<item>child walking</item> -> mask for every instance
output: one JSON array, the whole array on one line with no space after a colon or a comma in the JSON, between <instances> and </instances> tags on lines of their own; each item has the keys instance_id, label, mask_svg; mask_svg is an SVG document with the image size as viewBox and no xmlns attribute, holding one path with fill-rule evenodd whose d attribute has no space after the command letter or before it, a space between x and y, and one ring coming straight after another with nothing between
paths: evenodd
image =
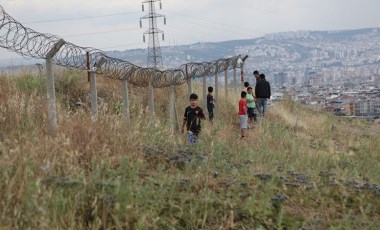
<instances>
[{"instance_id":1,"label":"child walking","mask_svg":"<svg viewBox=\"0 0 380 230\"><path fill-rule=\"evenodd\" d=\"M248 108L246 100L247 92L243 91L241 93L241 98L239 101L239 109L238 113L240 120L241 138L243 139L245 136L245 132L247 128L248 117L247 114Z\"/></svg>"},{"instance_id":2,"label":"child walking","mask_svg":"<svg viewBox=\"0 0 380 230\"><path fill-rule=\"evenodd\" d=\"M209 86L211 87L208 87L207 104L207 108L209 116L209 121L212 123L213 122L214 114L215 100L213 96L213 87Z\"/></svg>"},{"instance_id":3,"label":"child walking","mask_svg":"<svg viewBox=\"0 0 380 230\"><path fill-rule=\"evenodd\" d=\"M189 106L185 109L184 118L181 131L184 133L185 124L188 132L188 142L191 143L196 143L198 139L198 136L201 130L201 119L204 120L205 116L202 109L198 106L198 95L194 94L190 94L190 106Z\"/></svg>"},{"instance_id":4,"label":"child walking","mask_svg":"<svg viewBox=\"0 0 380 230\"><path fill-rule=\"evenodd\" d=\"M255 102L254 95L252 87L248 87L247 90L248 91L246 96L246 100L248 107L248 113L249 123L251 123L253 122L255 117L255 113L254 110L256 106Z\"/></svg>"}]
</instances>

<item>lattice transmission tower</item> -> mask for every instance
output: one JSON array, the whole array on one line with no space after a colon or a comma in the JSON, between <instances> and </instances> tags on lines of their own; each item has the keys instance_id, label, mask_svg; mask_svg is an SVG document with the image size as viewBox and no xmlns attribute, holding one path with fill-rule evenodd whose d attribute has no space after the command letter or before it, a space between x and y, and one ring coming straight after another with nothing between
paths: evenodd
<instances>
[{"instance_id":1,"label":"lattice transmission tower","mask_svg":"<svg viewBox=\"0 0 380 230\"><path fill-rule=\"evenodd\" d=\"M148 51L147 66L153 68L159 69L163 67L163 64L159 39L159 34L163 35L162 36L162 40L164 41L164 32L157 28L157 18L164 17L164 23L166 26L166 17L163 15L155 13L155 2L159 2L160 9L162 9L162 4L161 0L146 0L142 2L142 11L145 11L145 4L147 4L149 8L149 13L140 19L140 26L142 29L142 19L148 19L149 23L149 27L147 31L143 34L143 41L146 42L145 35L149 35Z\"/></svg>"}]
</instances>

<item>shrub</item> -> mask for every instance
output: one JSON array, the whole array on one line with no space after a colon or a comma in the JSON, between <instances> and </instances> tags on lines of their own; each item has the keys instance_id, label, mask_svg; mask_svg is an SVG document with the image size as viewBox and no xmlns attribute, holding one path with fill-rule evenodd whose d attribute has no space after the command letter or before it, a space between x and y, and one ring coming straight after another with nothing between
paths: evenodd
<instances>
[{"instance_id":1,"label":"shrub","mask_svg":"<svg viewBox=\"0 0 380 230\"><path fill-rule=\"evenodd\" d=\"M28 94L33 93L31 92L36 91L38 95L42 95L46 94L46 79L41 77L30 75L26 75L26 76L18 78L15 78L16 84L17 89L18 89L22 92Z\"/></svg>"},{"instance_id":2,"label":"shrub","mask_svg":"<svg viewBox=\"0 0 380 230\"><path fill-rule=\"evenodd\" d=\"M64 94L69 94L73 91L75 91L81 78L81 72L78 70L70 69L67 71L65 71L63 75L59 75L55 77L55 88L57 93Z\"/></svg>"}]
</instances>

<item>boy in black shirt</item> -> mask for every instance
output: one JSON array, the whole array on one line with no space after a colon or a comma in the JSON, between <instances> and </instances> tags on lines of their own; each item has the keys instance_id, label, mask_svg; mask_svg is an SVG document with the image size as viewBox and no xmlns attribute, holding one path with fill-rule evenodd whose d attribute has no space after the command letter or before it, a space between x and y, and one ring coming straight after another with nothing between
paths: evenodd
<instances>
[{"instance_id":1,"label":"boy in black shirt","mask_svg":"<svg viewBox=\"0 0 380 230\"><path fill-rule=\"evenodd\" d=\"M182 133L184 133L184 129L185 123L188 133L188 141L191 143L196 143L198 138L198 136L201 130L201 119L205 119L205 116L202 109L198 106L198 96L195 94L191 94L190 97L190 106L189 106L185 109L183 125L182 126Z\"/></svg>"},{"instance_id":2,"label":"boy in black shirt","mask_svg":"<svg viewBox=\"0 0 380 230\"><path fill-rule=\"evenodd\" d=\"M213 87L209 86L211 87L208 87L207 104L207 108L209 116L209 121L212 123L214 116L214 106L215 106L214 104L215 100L212 94L213 92Z\"/></svg>"}]
</instances>

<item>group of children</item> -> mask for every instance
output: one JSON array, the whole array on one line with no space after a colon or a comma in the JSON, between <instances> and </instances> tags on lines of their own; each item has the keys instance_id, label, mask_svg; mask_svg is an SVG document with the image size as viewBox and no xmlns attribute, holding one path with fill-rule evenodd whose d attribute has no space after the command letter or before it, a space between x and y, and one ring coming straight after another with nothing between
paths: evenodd
<instances>
[{"instance_id":1,"label":"group of children","mask_svg":"<svg viewBox=\"0 0 380 230\"><path fill-rule=\"evenodd\" d=\"M241 138L245 138L246 134L245 133L246 129L250 128L251 127L247 124L250 123L256 123L256 121L257 117L255 112L256 104L256 100L253 91L252 87L250 87L248 82L243 83L245 87L244 89L241 93L241 97L239 101L239 108L238 113L240 120L240 122Z\"/></svg>"},{"instance_id":2,"label":"group of children","mask_svg":"<svg viewBox=\"0 0 380 230\"><path fill-rule=\"evenodd\" d=\"M241 138L246 138L246 129L250 128L248 123L256 123L257 117L255 111L256 105L256 101L261 98L256 98L255 94L252 87L250 87L248 82L245 82L243 91L241 93L241 97L238 104L238 115L240 119ZM201 121L206 119L202 109L198 105L198 95L194 94L190 94L190 105L185 109L184 118L182 126L182 133L184 133L185 124L188 132L187 138L189 143L196 143L201 129ZM213 123L214 113L215 99L212 94L213 92L213 87L208 87L207 104L207 108L210 122ZM265 80L265 75L259 75L258 71L254 71L254 76L256 77L256 81ZM262 116L266 109L263 108ZM269 98L270 96L270 85L269 87ZM257 86L254 90L257 91Z\"/></svg>"},{"instance_id":3,"label":"group of children","mask_svg":"<svg viewBox=\"0 0 380 230\"><path fill-rule=\"evenodd\" d=\"M250 128L249 123L257 123L257 116L255 112L256 109L261 118L263 118L267 112L268 106L268 101L271 96L271 89L270 84L265 78L265 74L260 74L256 69L253 73L256 81L254 92L252 87L250 87L248 82L243 83L245 87L241 93L241 98L239 102L239 110L238 114L240 118L241 138L246 138L246 133L245 135L246 130Z\"/></svg>"}]
</instances>

